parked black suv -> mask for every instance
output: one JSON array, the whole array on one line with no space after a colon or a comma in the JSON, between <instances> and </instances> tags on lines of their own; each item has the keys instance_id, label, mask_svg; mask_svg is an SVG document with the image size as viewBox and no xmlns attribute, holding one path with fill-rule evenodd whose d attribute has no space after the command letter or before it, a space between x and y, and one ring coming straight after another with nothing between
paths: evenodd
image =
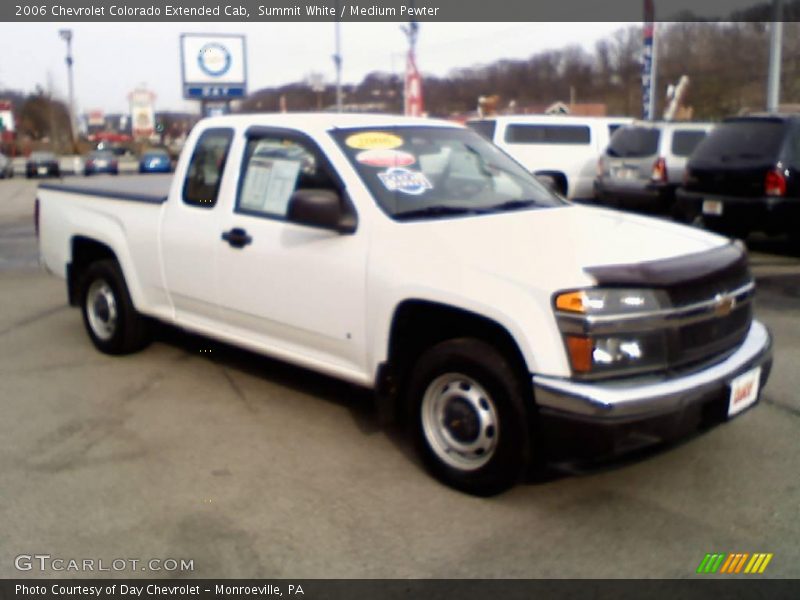
<instances>
[{"instance_id":1,"label":"parked black suv","mask_svg":"<svg viewBox=\"0 0 800 600\"><path fill-rule=\"evenodd\" d=\"M696 149L687 165L683 186L676 194L678 211L689 221L702 221L708 228L736 237L744 238L752 231L762 231L770 234L787 233L795 234L800 231L800 115L760 115L729 118L716 127Z\"/></svg>"}]
</instances>

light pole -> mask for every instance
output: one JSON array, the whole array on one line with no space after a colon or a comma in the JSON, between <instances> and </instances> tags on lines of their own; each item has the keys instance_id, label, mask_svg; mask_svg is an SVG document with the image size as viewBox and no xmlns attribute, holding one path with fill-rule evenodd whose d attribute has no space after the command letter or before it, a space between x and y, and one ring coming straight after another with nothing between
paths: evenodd
<instances>
[{"instance_id":1,"label":"light pole","mask_svg":"<svg viewBox=\"0 0 800 600\"><path fill-rule=\"evenodd\" d=\"M68 70L69 111L70 136L73 149L75 144L74 131L75 116L74 105L73 70L72 45L71 45L73 34L72 30L68 29L63 29L59 31L59 37L67 43L67 49L66 62Z\"/></svg>"},{"instance_id":2,"label":"light pole","mask_svg":"<svg viewBox=\"0 0 800 600\"><path fill-rule=\"evenodd\" d=\"M343 101L342 97L341 78L342 63L341 50L341 40L339 14L339 0L337 0L335 6L336 13L335 32L335 53L332 57L336 68L336 102L337 112L342 112L342 107Z\"/></svg>"},{"instance_id":3,"label":"light pole","mask_svg":"<svg viewBox=\"0 0 800 600\"><path fill-rule=\"evenodd\" d=\"M778 112L780 101L780 84L783 26L782 18L783 20L782 0L773 0L773 19L770 30L769 64L768 71L767 98L767 112Z\"/></svg>"}]
</instances>

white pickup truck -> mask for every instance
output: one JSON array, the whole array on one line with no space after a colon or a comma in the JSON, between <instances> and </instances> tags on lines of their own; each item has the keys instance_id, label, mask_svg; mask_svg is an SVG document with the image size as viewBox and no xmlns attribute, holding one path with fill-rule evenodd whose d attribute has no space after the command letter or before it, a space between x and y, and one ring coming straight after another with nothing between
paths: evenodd
<instances>
[{"instance_id":1,"label":"white pickup truck","mask_svg":"<svg viewBox=\"0 0 800 600\"><path fill-rule=\"evenodd\" d=\"M473 494L493 494L513 485L528 467L554 455L604 455L725 420L757 402L771 366L771 338L766 328L752 317L753 282L742 247L725 238L683 226L602 209L574 206L552 194L521 166L475 132L448 122L383 116L318 114L225 116L203 120L193 130L172 179L118 178L76 185L40 184L36 208L42 260L48 270L66 279L69 303L81 308L88 336L100 351L118 355L143 348L155 323L167 323L374 389L382 413L406 418L426 466L443 482Z\"/></svg>"}]
</instances>

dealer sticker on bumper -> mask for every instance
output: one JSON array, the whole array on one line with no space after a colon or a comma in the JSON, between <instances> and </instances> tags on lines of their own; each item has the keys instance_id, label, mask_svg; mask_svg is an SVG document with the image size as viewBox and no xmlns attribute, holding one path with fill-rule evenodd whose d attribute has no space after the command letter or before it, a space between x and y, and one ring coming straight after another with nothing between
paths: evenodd
<instances>
[{"instance_id":1,"label":"dealer sticker on bumper","mask_svg":"<svg viewBox=\"0 0 800 600\"><path fill-rule=\"evenodd\" d=\"M731 382L728 412L728 417L732 417L756 402L758 396L760 381L761 367L757 367L737 377Z\"/></svg>"}]
</instances>

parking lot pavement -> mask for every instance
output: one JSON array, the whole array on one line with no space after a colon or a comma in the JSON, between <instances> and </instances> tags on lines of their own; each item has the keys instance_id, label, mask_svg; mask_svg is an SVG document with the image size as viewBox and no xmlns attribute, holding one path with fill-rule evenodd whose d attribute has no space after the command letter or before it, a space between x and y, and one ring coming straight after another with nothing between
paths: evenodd
<instances>
[{"instance_id":1,"label":"parking lot pavement","mask_svg":"<svg viewBox=\"0 0 800 600\"><path fill-rule=\"evenodd\" d=\"M775 368L761 404L731 422L676 445L587 472L519 486L493 500L468 497L440 485L426 475L397 431L380 427L366 393L318 375L164 328L154 344L137 355L115 358L96 353L83 331L79 311L66 307L64 284L35 267L35 243L29 217L34 183L15 180L0 183L0 419L0 578L41 575L14 569L14 558L21 554L45 554L66 559L193 559L192 573L122 571L125 576L262 577L558 577L691 577L707 552L774 552L765 577L800 577L800 487L797 466L800 455L800 405L798 401L800 338L800 261L787 250L763 245L753 257L760 284L756 312L775 332Z\"/></svg>"}]
</instances>

